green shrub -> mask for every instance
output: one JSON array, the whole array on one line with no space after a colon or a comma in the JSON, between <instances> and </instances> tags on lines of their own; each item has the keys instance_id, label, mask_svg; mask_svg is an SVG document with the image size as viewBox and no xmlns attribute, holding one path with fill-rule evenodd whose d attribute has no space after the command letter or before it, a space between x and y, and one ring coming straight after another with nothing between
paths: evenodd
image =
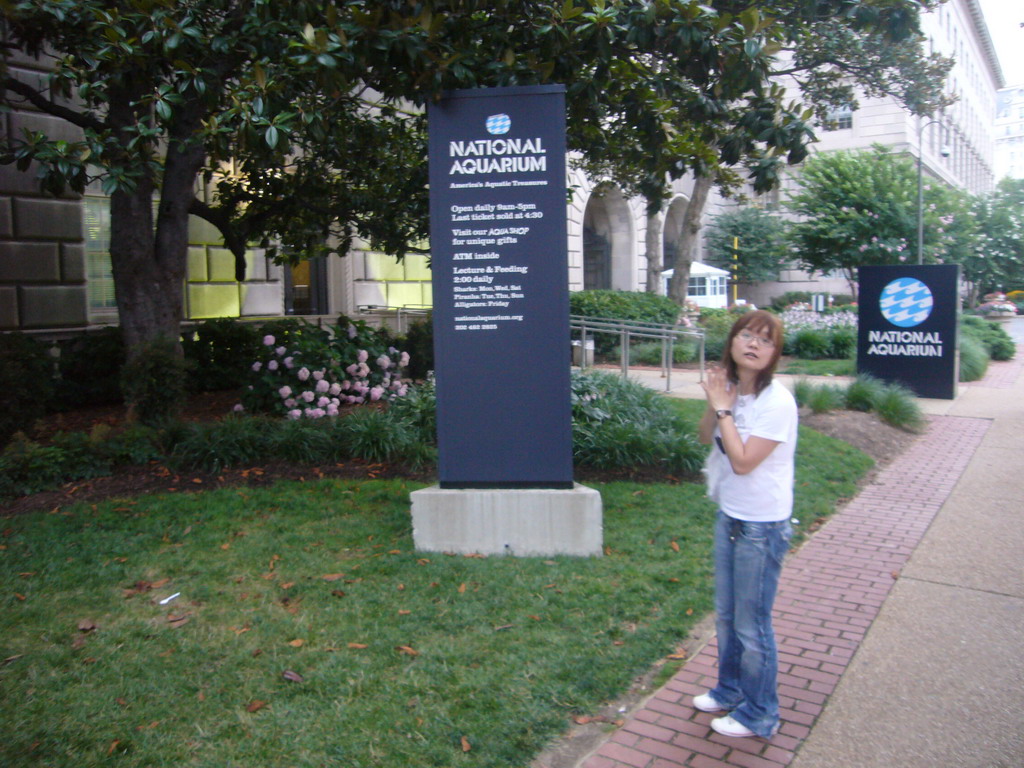
<instances>
[{"instance_id":1,"label":"green shrub","mask_svg":"<svg viewBox=\"0 0 1024 768\"><path fill-rule=\"evenodd\" d=\"M46 345L22 333L2 333L0 337L0 445L4 445L15 432L29 428L44 414L51 399L53 391L54 362Z\"/></svg>"},{"instance_id":2,"label":"green shrub","mask_svg":"<svg viewBox=\"0 0 1024 768\"><path fill-rule=\"evenodd\" d=\"M959 380L963 382L977 381L984 377L990 359L984 344L972 335L964 334L960 340L960 349Z\"/></svg>"},{"instance_id":3,"label":"green shrub","mask_svg":"<svg viewBox=\"0 0 1024 768\"><path fill-rule=\"evenodd\" d=\"M885 383L867 374L860 374L846 389L845 404L848 409L866 412L874 411L885 389Z\"/></svg>"},{"instance_id":4,"label":"green shrub","mask_svg":"<svg viewBox=\"0 0 1024 768\"><path fill-rule=\"evenodd\" d=\"M406 372L409 377L416 381L420 381L426 379L430 371L434 370L433 330L432 315L425 320L417 321L410 325L404 339L396 339L395 346L404 349L409 353L410 359Z\"/></svg>"},{"instance_id":5,"label":"green shrub","mask_svg":"<svg viewBox=\"0 0 1024 768\"><path fill-rule=\"evenodd\" d=\"M574 371L572 379L573 427L573 449L575 463L599 469L660 468L673 473L695 475L702 467L706 450L696 442L691 425L682 422L665 398L647 387L607 372L589 370L584 372Z\"/></svg>"},{"instance_id":6,"label":"green shrub","mask_svg":"<svg viewBox=\"0 0 1024 768\"><path fill-rule=\"evenodd\" d=\"M360 408L339 420L337 429L342 443L351 457L375 463L400 460L410 453L416 440L416 433L411 425L388 411L371 408Z\"/></svg>"},{"instance_id":7,"label":"green shrub","mask_svg":"<svg viewBox=\"0 0 1024 768\"><path fill-rule=\"evenodd\" d=\"M73 475L68 475L61 449L52 445L44 446L26 439L16 438L8 444L0 458L0 498L13 498L53 487L68 479L73 479Z\"/></svg>"},{"instance_id":8,"label":"green shrub","mask_svg":"<svg viewBox=\"0 0 1024 768\"><path fill-rule=\"evenodd\" d=\"M890 383L883 386L883 390L875 404L875 410L883 420L897 427L914 431L918 430L924 425L924 418L916 397L912 391L897 384Z\"/></svg>"},{"instance_id":9,"label":"green shrub","mask_svg":"<svg viewBox=\"0 0 1024 768\"><path fill-rule=\"evenodd\" d=\"M130 419L148 426L161 426L179 417L187 400L189 364L179 353L177 341L164 338L150 342L137 352L135 357L127 362L122 369L121 386L129 412Z\"/></svg>"},{"instance_id":10,"label":"green shrub","mask_svg":"<svg viewBox=\"0 0 1024 768\"><path fill-rule=\"evenodd\" d=\"M834 385L824 384L822 385L812 385L807 395L806 404L814 413L823 413L843 408L845 404L845 395L843 389Z\"/></svg>"},{"instance_id":11,"label":"green shrub","mask_svg":"<svg viewBox=\"0 0 1024 768\"><path fill-rule=\"evenodd\" d=\"M414 432L418 442L429 445L436 445L437 441L436 398L436 392L433 380L427 380L410 386L406 395L393 401L389 407L394 417L407 423Z\"/></svg>"},{"instance_id":12,"label":"green shrub","mask_svg":"<svg viewBox=\"0 0 1024 768\"><path fill-rule=\"evenodd\" d=\"M849 359L855 356L857 348L857 332L855 328L847 327L840 327L831 330L829 334L829 346L828 357L832 359L844 360Z\"/></svg>"},{"instance_id":13,"label":"green shrub","mask_svg":"<svg viewBox=\"0 0 1024 768\"><path fill-rule=\"evenodd\" d=\"M802 407L808 404L815 386L810 382L804 379L797 379L793 385L793 390L794 398L798 406Z\"/></svg>"},{"instance_id":14,"label":"green shrub","mask_svg":"<svg viewBox=\"0 0 1024 768\"><path fill-rule=\"evenodd\" d=\"M679 314L679 306L667 297L645 292L639 292L612 290L586 290L570 293L570 310L572 314L595 318L623 320L632 320L651 323L674 324Z\"/></svg>"},{"instance_id":15,"label":"green shrub","mask_svg":"<svg viewBox=\"0 0 1024 768\"><path fill-rule=\"evenodd\" d=\"M14 439L0 456L0 498L9 498L46 490L66 482L107 475L117 466L145 464L161 457L157 433L152 429L137 425L114 431L109 425L96 425L90 433L58 433L45 445L26 439Z\"/></svg>"},{"instance_id":16,"label":"green shrub","mask_svg":"<svg viewBox=\"0 0 1024 768\"><path fill-rule=\"evenodd\" d=\"M674 324L678 318L680 307L667 297L644 292L636 292L612 290L587 290L570 293L570 313L595 318L665 324ZM595 354L608 355L618 348L620 340L617 334L595 333Z\"/></svg>"},{"instance_id":17,"label":"green shrub","mask_svg":"<svg viewBox=\"0 0 1024 768\"><path fill-rule=\"evenodd\" d=\"M123 400L120 384L121 370L125 361L125 350L122 330L116 326L107 326L98 331L79 335L59 343L59 378L57 382L54 409L61 411L83 406L119 403Z\"/></svg>"},{"instance_id":18,"label":"green shrub","mask_svg":"<svg viewBox=\"0 0 1024 768\"><path fill-rule=\"evenodd\" d=\"M794 354L798 357L806 359L825 359L829 357L830 347L830 334L821 329L805 328L800 330L795 334L794 345Z\"/></svg>"},{"instance_id":19,"label":"green shrub","mask_svg":"<svg viewBox=\"0 0 1024 768\"><path fill-rule=\"evenodd\" d=\"M989 321L977 316L963 315L961 323L961 336L969 336L983 345L991 359L1001 361L1009 360L1013 358L1016 352L1016 346L1013 340L1005 330L997 323Z\"/></svg>"},{"instance_id":20,"label":"green shrub","mask_svg":"<svg viewBox=\"0 0 1024 768\"><path fill-rule=\"evenodd\" d=\"M811 293L804 291L791 291L770 300L770 308L777 312L782 312L791 305L797 303L811 303Z\"/></svg>"},{"instance_id":21,"label":"green shrub","mask_svg":"<svg viewBox=\"0 0 1024 768\"><path fill-rule=\"evenodd\" d=\"M630 345L630 362L637 365L654 366L662 365L663 353L663 345L659 342L643 342ZM698 353L698 348L696 343L688 341L678 341L673 344L672 356L674 364L681 364L696 361Z\"/></svg>"},{"instance_id":22,"label":"green shrub","mask_svg":"<svg viewBox=\"0 0 1024 768\"><path fill-rule=\"evenodd\" d=\"M703 308L698 323L705 333L705 358L709 361L722 360L725 342L731 329L738 316L725 309L713 308Z\"/></svg>"},{"instance_id":23,"label":"green shrub","mask_svg":"<svg viewBox=\"0 0 1024 768\"><path fill-rule=\"evenodd\" d=\"M274 433L284 421L256 416L241 416L228 418L214 422L201 422L177 425L175 429L168 430L165 436L168 450L167 463L177 471L203 471L215 473L227 468L258 464L272 457L270 449Z\"/></svg>"},{"instance_id":24,"label":"green shrub","mask_svg":"<svg viewBox=\"0 0 1024 768\"><path fill-rule=\"evenodd\" d=\"M255 326L230 318L218 318L203 322L182 334L181 340L185 358L191 362L190 386L197 391L211 391L240 388L246 381L250 366L260 351L259 332Z\"/></svg>"}]
</instances>

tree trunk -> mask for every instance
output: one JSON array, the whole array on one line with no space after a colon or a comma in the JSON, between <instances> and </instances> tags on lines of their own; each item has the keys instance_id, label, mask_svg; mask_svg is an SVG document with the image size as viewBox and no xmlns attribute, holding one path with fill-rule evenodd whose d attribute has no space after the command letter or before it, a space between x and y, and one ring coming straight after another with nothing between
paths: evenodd
<instances>
[{"instance_id":1,"label":"tree trunk","mask_svg":"<svg viewBox=\"0 0 1024 768\"><path fill-rule=\"evenodd\" d=\"M687 298L690 267L699 242L699 236L701 221L712 184L712 178L705 176L696 176L690 200L683 216L682 229L678 243L674 272L669 284L669 295L680 307L684 306Z\"/></svg>"},{"instance_id":2,"label":"tree trunk","mask_svg":"<svg viewBox=\"0 0 1024 768\"><path fill-rule=\"evenodd\" d=\"M852 269L846 270L846 278L851 292L852 300L857 303L858 299L858 287L859 283L856 268Z\"/></svg>"},{"instance_id":3,"label":"tree trunk","mask_svg":"<svg viewBox=\"0 0 1024 768\"><path fill-rule=\"evenodd\" d=\"M149 179L140 182L132 192L117 190L111 195L110 204L111 215L110 254L119 317L128 356L132 358L143 345L161 336L177 339L182 315L182 289L185 261L183 253L175 263L157 257L152 212L153 185Z\"/></svg>"},{"instance_id":4,"label":"tree trunk","mask_svg":"<svg viewBox=\"0 0 1024 768\"><path fill-rule=\"evenodd\" d=\"M186 106L170 136L163 172L159 209L155 225L152 210L155 187L151 176L142 177L132 191L116 190L110 198L111 223L110 253L116 300L128 358L132 358L148 343L162 337L178 342L183 314L183 294L187 260L189 207L192 202L197 175L204 158L202 145L190 141L195 128L190 109Z\"/></svg>"},{"instance_id":5,"label":"tree trunk","mask_svg":"<svg viewBox=\"0 0 1024 768\"><path fill-rule=\"evenodd\" d=\"M654 294L660 294L661 277L664 269L663 258L663 220L661 215L648 213L645 236L645 246L647 265L646 292Z\"/></svg>"}]
</instances>

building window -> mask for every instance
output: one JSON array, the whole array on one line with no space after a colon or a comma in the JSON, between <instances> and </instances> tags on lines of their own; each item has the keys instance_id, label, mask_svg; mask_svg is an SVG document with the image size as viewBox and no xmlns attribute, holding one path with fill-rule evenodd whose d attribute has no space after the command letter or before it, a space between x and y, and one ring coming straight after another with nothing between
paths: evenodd
<instances>
[{"instance_id":1,"label":"building window","mask_svg":"<svg viewBox=\"0 0 1024 768\"><path fill-rule=\"evenodd\" d=\"M852 129L853 125L853 111L851 105L845 105L837 109L831 110L827 115L825 128L830 131Z\"/></svg>"},{"instance_id":2,"label":"building window","mask_svg":"<svg viewBox=\"0 0 1024 768\"><path fill-rule=\"evenodd\" d=\"M690 277L688 283L688 296L704 296L708 295L707 290L707 277Z\"/></svg>"},{"instance_id":3,"label":"building window","mask_svg":"<svg viewBox=\"0 0 1024 768\"><path fill-rule=\"evenodd\" d=\"M117 310L109 250L110 232L109 198L85 197L84 209L86 240L87 293L89 322L104 324L117 321Z\"/></svg>"}]
</instances>

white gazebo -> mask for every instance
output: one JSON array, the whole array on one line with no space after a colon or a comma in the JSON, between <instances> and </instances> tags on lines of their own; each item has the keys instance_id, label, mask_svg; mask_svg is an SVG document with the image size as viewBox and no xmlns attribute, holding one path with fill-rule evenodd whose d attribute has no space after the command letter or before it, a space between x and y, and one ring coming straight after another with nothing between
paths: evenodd
<instances>
[{"instance_id":1,"label":"white gazebo","mask_svg":"<svg viewBox=\"0 0 1024 768\"><path fill-rule=\"evenodd\" d=\"M692 262L690 268L687 297L699 306L713 308L725 308L729 305L727 292L729 271L700 262ZM662 275L664 294L668 293L668 283L675 270L666 270Z\"/></svg>"}]
</instances>

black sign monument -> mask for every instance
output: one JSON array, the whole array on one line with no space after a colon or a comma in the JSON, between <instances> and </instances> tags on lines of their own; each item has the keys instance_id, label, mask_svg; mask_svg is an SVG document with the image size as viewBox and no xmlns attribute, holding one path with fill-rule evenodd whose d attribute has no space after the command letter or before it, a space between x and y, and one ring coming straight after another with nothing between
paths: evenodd
<instances>
[{"instance_id":1,"label":"black sign monument","mask_svg":"<svg viewBox=\"0 0 1024 768\"><path fill-rule=\"evenodd\" d=\"M440 488L572 488L569 303L568 296L564 87L558 85L455 91L429 109L430 202L434 340L439 454Z\"/></svg>"},{"instance_id":2,"label":"black sign monument","mask_svg":"<svg viewBox=\"0 0 1024 768\"><path fill-rule=\"evenodd\" d=\"M889 382L902 383L923 398L955 399L958 374L959 265L885 266L863 266L859 268L858 371Z\"/></svg>"}]
</instances>

